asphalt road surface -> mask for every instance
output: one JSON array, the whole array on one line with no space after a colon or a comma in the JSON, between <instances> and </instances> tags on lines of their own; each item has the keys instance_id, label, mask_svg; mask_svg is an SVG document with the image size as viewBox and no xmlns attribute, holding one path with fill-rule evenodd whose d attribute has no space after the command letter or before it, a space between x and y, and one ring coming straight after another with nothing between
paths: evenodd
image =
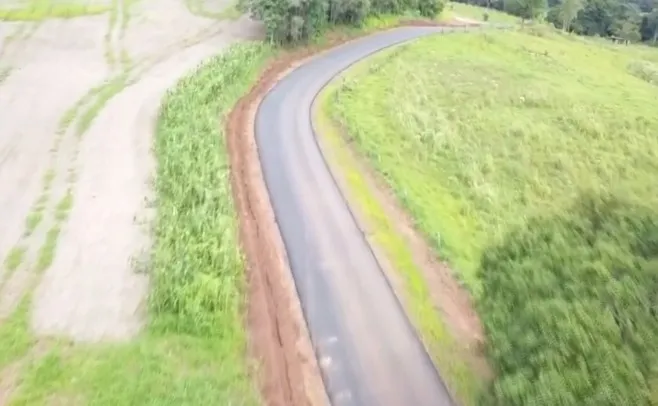
<instances>
[{"instance_id":1,"label":"asphalt road surface","mask_svg":"<svg viewBox=\"0 0 658 406\"><path fill-rule=\"evenodd\" d=\"M436 27L404 27L351 42L320 55L290 73L268 93L259 108L256 119L256 137L265 180L293 273L297 289L330 400L334 406L442 406L455 405L446 388L392 290L333 178L316 141L311 118L312 105L316 96L331 79L351 65L369 55L390 46L447 29Z\"/></svg>"}]
</instances>

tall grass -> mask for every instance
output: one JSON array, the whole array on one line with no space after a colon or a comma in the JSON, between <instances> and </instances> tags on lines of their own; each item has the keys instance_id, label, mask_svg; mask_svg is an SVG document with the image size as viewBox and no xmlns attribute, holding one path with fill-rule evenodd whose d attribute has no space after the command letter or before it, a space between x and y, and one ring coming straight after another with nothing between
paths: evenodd
<instances>
[{"instance_id":1,"label":"tall grass","mask_svg":"<svg viewBox=\"0 0 658 406\"><path fill-rule=\"evenodd\" d=\"M229 178L229 166L223 128L216 119L227 114L239 97L246 92L269 53L269 48L264 45L250 44L236 46L194 74L182 80L174 91L168 95L163 104L155 150L159 165L156 178L157 214L153 260L154 277L151 304L157 314L170 316L168 326L181 331L219 336L236 334L243 336L240 312L242 307L244 278L242 257L238 247L237 217L233 206Z\"/></svg>"}]
</instances>

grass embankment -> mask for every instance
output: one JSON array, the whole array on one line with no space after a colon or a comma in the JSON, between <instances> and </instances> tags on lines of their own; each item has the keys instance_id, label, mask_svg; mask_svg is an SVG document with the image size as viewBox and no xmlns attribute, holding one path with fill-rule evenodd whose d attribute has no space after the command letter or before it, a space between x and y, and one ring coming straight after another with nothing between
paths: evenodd
<instances>
[{"instance_id":1,"label":"grass embankment","mask_svg":"<svg viewBox=\"0 0 658 406\"><path fill-rule=\"evenodd\" d=\"M246 352L246 334L242 317L244 280L242 259L238 248L236 215L231 199L228 162L221 121L240 96L248 90L272 52L266 45L251 44L235 46L207 63L177 85L165 98L156 137L157 160L155 245L152 258L149 327L135 341L127 344L72 345L62 341L38 341L29 330L29 297L0 328L0 369L6 372L11 365L20 365L20 379L8 404L16 405L60 403L65 404L114 405L156 404L160 405L241 404L259 404L257 391L249 373Z\"/></svg>"},{"instance_id":2,"label":"grass embankment","mask_svg":"<svg viewBox=\"0 0 658 406\"><path fill-rule=\"evenodd\" d=\"M655 218L646 213L658 198L654 177L658 174L658 117L654 114L658 93L651 76L658 53L644 48L598 44L536 27L528 32L465 34L427 38L367 61L368 68L346 79L332 94L325 111L346 128L356 150L380 173L437 251L452 264L456 273L478 300L489 340L489 351L497 379L491 392L498 404L646 404L654 377L649 366L658 364L651 342L655 340L656 317L648 316L654 284L646 268L657 253L650 241L656 231ZM632 307L638 323L633 330L623 309ZM587 337L601 337L601 344L590 343ZM598 198L610 194L625 198Z\"/></svg>"},{"instance_id":3,"label":"grass embankment","mask_svg":"<svg viewBox=\"0 0 658 406\"><path fill-rule=\"evenodd\" d=\"M111 9L111 5L96 4L96 5L81 1L79 2L54 2L51 0L30 0L15 7L0 7L0 20L13 21L39 21L50 18L71 18L88 15L95 15L105 13Z\"/></svg>"}]
</instances>

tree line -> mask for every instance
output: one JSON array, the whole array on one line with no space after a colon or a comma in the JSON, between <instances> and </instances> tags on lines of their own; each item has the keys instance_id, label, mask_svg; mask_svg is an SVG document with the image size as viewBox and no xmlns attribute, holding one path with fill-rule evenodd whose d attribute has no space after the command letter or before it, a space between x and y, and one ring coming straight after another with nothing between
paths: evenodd
<instances>
[{"instance_id":1,"label":"tree line","mask_svg":"<svg viewBox=\"0 0 658 406\"><path fill-rule=\"evenodd\" d=\"M557 27L580 35L610 37L616 37L635 42L641 41L656 45L658 41L658 0L456 0L464 3L501 10L518 16L524 19L544 19Z\"/></svg>"},{"instance_id":2,"label":"tree line","mask_svg":"<svg viewBox=\"0 0 658 406\"><path fill-rule=\"evenodd\" d=\"M296 42L309 39L331 26L339 24L357 26L361 24L367 16L373 15L414 13L423 17L432 18L438 15L444 8L444 0L240 0L240 9L251 12L254 18L263 22L265 26L268 39L273 42L283 44Z\"/></svg>"}]
</instances>

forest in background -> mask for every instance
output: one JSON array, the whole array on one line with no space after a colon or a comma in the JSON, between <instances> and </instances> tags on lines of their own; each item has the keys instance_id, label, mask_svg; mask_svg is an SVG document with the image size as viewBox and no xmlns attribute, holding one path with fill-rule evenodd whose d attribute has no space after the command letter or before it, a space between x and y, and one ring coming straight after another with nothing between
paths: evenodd
<instances>
[{"instance_id":1,"label":"forest in background","mask_svg":"<svg viewBox=\"0 0 658 406\"><path fill-rule=\"evenodd\" d=\"M655 46L658 41L658 1L654 0L456 0L459 2L504 11L525 19L543 19L559 28L581 35L607 37L615 37L634 42L645 42Z\"/></svg>"}]
</instances>

